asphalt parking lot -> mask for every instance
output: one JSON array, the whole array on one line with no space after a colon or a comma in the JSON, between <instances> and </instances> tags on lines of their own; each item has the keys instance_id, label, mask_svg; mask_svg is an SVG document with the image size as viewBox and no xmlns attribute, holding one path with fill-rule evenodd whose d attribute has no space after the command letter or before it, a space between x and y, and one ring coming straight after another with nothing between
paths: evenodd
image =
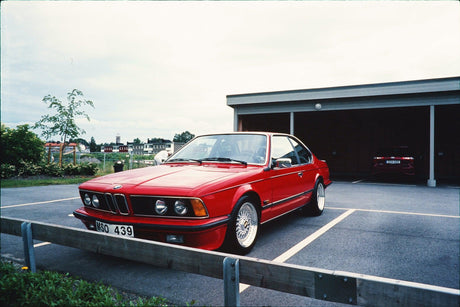
<instances>
[{"instance_id":1,"label":"asphalt parking lot","mask_svg":"<svg viewBox=\"0 0 460 307\"><path fill-rule=\"evenodd\" d=\"M260 237L254 250L247 256L313 267L357 273L459 289L459 257L460 243L459 188L443 186L435 188L429 188L423 185L380 183L357 180L334 182L327 190L326 211L319 217L305 217L295 212L262 226ZM161 295L177 305L194 301L199 305L223 305L223 282L212 278L157 268L112 257L103 256L79 250L36 241L37 267L70 273L91 280L102 281L115 287L145 295ZM70 215L80 204L76 185L2 189L1 198L2 216L26 219L79 228L83 228L81 222ZM254 287L241 286L241 305L283 306L304 305L336 305L331 303ZM1 234L1 257L21 262L24 258L21 238Z\"/></svg>"}]
</instances>

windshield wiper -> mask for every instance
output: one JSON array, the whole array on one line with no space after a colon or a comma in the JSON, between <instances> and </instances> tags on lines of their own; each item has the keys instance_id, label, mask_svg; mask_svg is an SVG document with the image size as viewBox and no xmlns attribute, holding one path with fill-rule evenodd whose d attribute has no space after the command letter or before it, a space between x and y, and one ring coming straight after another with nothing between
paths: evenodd
<instances>
[{"instance_id":1,"label":"windshield wiper","mask_svg":"<svg viewBox=\"0 0 460 307\"><path fill-rule=\"evenodd\" d=\"M235 162L240 163L244 165L247 165L247 162L245 161L238 160L226 157L209 157L211 158L206 158L202 160L205 161L210 161L227 162Z\"/></svg>"},{"instance_id":2,"label":"windshield wiper","mask_svg":"<svg viewBox=\"0 0 460 307\"><path fill-rule=\"evenodd\" d=\"M176 158L174 159L168 160L163 163L178 162L199 162L197 163L202 164L202 160L196 159L187 158L187 159L180 158Z\"/></svg>"}]
</instances>

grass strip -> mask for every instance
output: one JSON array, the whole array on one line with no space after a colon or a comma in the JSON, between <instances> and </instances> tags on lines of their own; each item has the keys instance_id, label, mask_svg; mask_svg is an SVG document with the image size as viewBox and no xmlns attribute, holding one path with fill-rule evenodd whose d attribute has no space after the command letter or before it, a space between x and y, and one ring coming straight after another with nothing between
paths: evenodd
<instances>
[{"instance_id":1,"label":"grass strip","mask_svg":"<svg viewBox=\"0 0 460 307\"><path fill-rule=\"evenodd\" d=\"M79 184L84 182L95 177L86 177L77 176L73 177L50 177L46 178L40 177L36 178L32 177L28 178L24 178L2 179L1 182L1 188L13 188L24 187L39 186L52 185L75 184Z\"/></svg>"},{"instance_id":2,"label":"grass strip","mask_svg":"<svg viewBox=\"0 0 460 307\"><path fill-rule=\"evenodd\" d=\"M17 265L2 259L0 263L0 306L112 306L168 306L166 299L160 297L144 298L134 295L125 293L121 293L116 290L101 283L92 283L79 279L73 277L68 274L46 271L40 271L36 273L32 273L25 268L22 268Z\"/></svg>"}]
</instances>

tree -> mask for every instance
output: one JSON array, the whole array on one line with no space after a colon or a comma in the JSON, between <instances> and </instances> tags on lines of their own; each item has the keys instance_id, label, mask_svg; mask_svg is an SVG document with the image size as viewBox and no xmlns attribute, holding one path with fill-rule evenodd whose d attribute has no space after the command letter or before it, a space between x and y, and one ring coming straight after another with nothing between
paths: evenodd
<instances>
[{"instance_id":1,"label":"tree","mask_svg":"<svg viewBox=\"0 0 460 307\"><path fill-rule=\"evenodd\" d=\"M89 143L85 140L86 139L80 138L71 139L73 138L69 139L69 143L74 143L81 144L87 147L89 147Z\"/></svg>"},{"instance_id":2,"label":"tree","mask_svg":"<svg viewBox=\"0 0 460 307\"><path fill-rule=\"evenodd\" d=\"M20 125L13 129L9 128L2 124L1 127L0 144L1 156L0 154L1 164L9 164L17 166L21 160L26 162L35 163L39 163L43 157L44 149L44 143L36 134L29 130L29 125Z\"/></svg>"},{"instance_id":3,"label":"tree","mask_svg":"<svg viewBox=\"0 0 460 307\"><path fill-rule=\"evenodd\" d=\"M139 138L135 138L133 141L134 144L141 144L141 140Z\"/></svg>"},{"instance_id":4,"label":"tree","mask_svg":"<svg viewBox=\"0 0 460 307\"><path fill-rule=\"evenodd\" d=\"M90 144L89 143L90 152L95 152L99 151L97 149L97 145L95 140L94 137L91 137Z\"/></svg>"},{"instance_id":5,"label":"tree","mask_svg":"<svg viewBox=\"0 0 460 307\"><path fill-rule=\"evenodd\" d=\"M49 115L49 114L42 116L40 120L36 122L33 128L42 130L42 135L47 139L55 135L60 136L61 141L59 161L59 165L62 166L62 154L66 144L67 138L75 138L82 134L87 133L76 125L75 119L80 116L85 118L90 121L89 117L81 108L88 105L94 108L94 105L92 101L84 99L81 90L75 89L67 94L68 103L64 104L54 96L48 95L44 97L42 101L47 104L49 109L55 109L56 113L55 115Z\"/></svg>"},{"instance_id":6,"label":"tree","mask_svg":"<svg viewBox=\"0 0 460 307\"><path fill-rule=\"evenodd\" d=\"M175 134L173 141L179 143L186 143L195 137L196 136L188 131L186 131L179 134Z\"/></svg>"}]
</instances>

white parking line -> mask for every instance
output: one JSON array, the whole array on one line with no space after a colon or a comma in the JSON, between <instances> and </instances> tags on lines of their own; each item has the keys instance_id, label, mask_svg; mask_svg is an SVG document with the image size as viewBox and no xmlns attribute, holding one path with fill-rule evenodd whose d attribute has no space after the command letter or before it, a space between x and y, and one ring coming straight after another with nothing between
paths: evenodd
<instances>
[{"instance_id":1,"label":"white parking line","mask_svg":"<svg viewBox=\"0 0 460 307\"><path fill-rule=\"evenodd\" d=\"M21 204L5 206L2 206L1 209L14 208L14 207L29 206L43 204L58 202L64 201L71 200L79 199L81 197L71 197L73 198L68 198L55 200L45 201L30 203Z\"/></svg>"},{"instance_id":2,"label":"white parking line","mask_svg":"<svg viewBox=\"0 0 460 307\"><path fill-rule=\"evenodd\" d=\"M275 262L279 262L283 263L296 254L311 243L329 230L337 224L343 220L357 210L355 209L349 209L338 217L333 220L294 246L273 260ZM239 292L241 293L251 286L250 285L244 284L240 284L240 288Z\"/></svg>"},{"instance_id":3,"label":"white parking line","mask_svg":"<svg viewBox=\"0 0 460 307\"><path fill-rule=\"evenodd\" d=\"M433 214L427 213L406 212L402 211L379 210L372 209L353 209L356 211L364 212L385 213L393 214L412 215L421 216L438 217L451 218L455 218L460 219L460 216L450 215ZM350 210L351 208L331 207L327 207L328 209L339 210Z\"/></svg>"},{"instance_id":4,"label":"white parking line","mask_svg":"<svg viewBox=\"0 0 460 307\"><path fill-rule=\"evenodd\" d=\"M329 230L337 224L357 210L351 209L345 212L341 215L330 222L300 242L284 253L273 260L273 261L278 262L284 262L296 254L311 243Z\"/></svg>"},{"instance_id":5,"label":"white parking line","mask_svg":"<svg viewBox=\"0 0 460 307\"><path fill-rule=\"evenodd\" d=\"M44 246L51 244L51 242L44 242L40 243L34 244L34 248Z\"/></svg>"}]
</instances>

